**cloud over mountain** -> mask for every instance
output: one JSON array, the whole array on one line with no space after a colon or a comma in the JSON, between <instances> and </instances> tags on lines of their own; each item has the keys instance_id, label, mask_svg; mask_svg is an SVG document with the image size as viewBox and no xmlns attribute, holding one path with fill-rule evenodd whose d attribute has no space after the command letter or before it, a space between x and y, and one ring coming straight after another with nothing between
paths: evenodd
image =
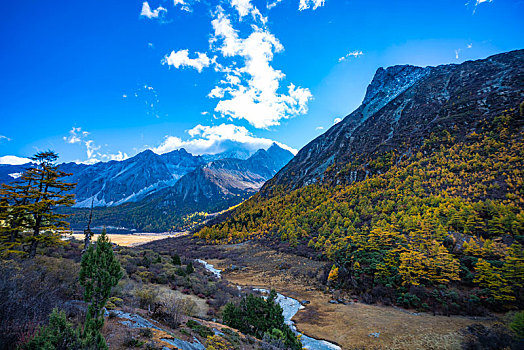
<instances>
[{"instance_id":1,"label":"cloud over mountain","mask_svg":"<svg viewBox=\"0 0 524 350\"><path fill-rule=\"evenodd\" d=\"M254 151L262 148L267 149L275 142L281 147L290 151L295 154L297 150L279 142L266 138L257 137L252 134L244 127L231 124L223 124L215 126L205 126L200 124L187 131L189 138L185 140L175 136L166 135L162 143L156 147L150 147L151 150L158 154L166 153L177 149L184 148L189 152L196 155L207 154L217 154L229 150L235 146L239 146Z\"/></svg>"}]
</instances>

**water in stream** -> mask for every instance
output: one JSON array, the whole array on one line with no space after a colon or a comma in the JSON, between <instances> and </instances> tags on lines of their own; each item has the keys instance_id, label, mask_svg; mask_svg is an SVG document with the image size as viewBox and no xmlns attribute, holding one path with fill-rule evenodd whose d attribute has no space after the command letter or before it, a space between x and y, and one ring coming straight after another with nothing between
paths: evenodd
<instances>
[{"instance_id":1,"label":"water in stream","mask_svg":"<svg viewBox=\"0 0 524 350\"><path fill-rule=\"evenodd\" d=\"M330 342L309 337L302 333L298 332L292 318L299 310L304 308L298 300L288 297L277 292L277 298L276 300L282 308L285 322L287 324L291 327L294 332L301 335L301 340L304 347L311 350L340 350L340 347ZM199 263L203 264L206 269L214 274L217 278L221 278L221 270L216 269L216 268L203 260L197 259ZM257 288L253 288L253 290L263 293L268 294L270 290Z\"/></svg>"},{"instance_id":2,"label":"water in stream","mask_svg":"<svg viewBox=\"0 0 524 350\"><path fill-rule=\"evenodd\" d=\"M289 325L294 332L301 335L301 341L304 347L304 348L312 350L340 350L340 347L327 341L313 338L309 337L306 335L297 331L294 323L292 320L292 318L299 310L305 308L299 301L293 298L277 293L277 297L276 302L282 307L285 323ZM265 289L255 288L252 290L268 294L269 290Z\"/></svg>"}]
</instances>

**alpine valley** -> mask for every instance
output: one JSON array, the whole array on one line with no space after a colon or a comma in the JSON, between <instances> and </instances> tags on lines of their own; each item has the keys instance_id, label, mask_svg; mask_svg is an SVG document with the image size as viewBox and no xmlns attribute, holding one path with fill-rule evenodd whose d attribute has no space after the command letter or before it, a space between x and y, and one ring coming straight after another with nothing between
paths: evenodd
<instances>
[{"instance_id":1,"label":"alpine valley","mask_svg":"<svg viewBox=\"0 0 524 350\"><path fill-rule=\"evenodd\" d=\"M211 0L59 1L4 1L0 26L0 238L0 350L524 350L524 25L524 0L371 1L365 0Z\"/></svg>"},{"instance_id":2,"label":"alpine valley","mask_svg":"<svg viewBox=\"0 0 524 350\"><path fill-rule=\"evenodd\" d=\"M40 164L0 165L0 180L4 183L0 205L0 292L10 297L0 299L0 321L0 337L7 344L29 344L22 349L59 349L128 348L210 350L277 349L523 349L524 335L524 50L516 50L465 63L423 67L403 65L377 69L360 106L294 155L276 144L252 152L237 145L219 154L194 156L182 148L162 155L146 150L127 160L87 164L67 163L55 167L45 159L57 160L54 152L36 154ZM125 228L133 234L100 234L95 245L88 222L94 227ZM82 240L58 235L69 229L61 219L68 219L74 229L85 229ZM156 231L155 239L129 243L118 239L145 236ZM39 344L62 343L64 337L78 346L43 347ZM77 187L57 181L63 171L71 174L63 178ZM42 192L50 183L56 190ZM101 347L88 347L96 340ZM85 290L82 298L78 284Z\"/></svg>"}]
</instances>

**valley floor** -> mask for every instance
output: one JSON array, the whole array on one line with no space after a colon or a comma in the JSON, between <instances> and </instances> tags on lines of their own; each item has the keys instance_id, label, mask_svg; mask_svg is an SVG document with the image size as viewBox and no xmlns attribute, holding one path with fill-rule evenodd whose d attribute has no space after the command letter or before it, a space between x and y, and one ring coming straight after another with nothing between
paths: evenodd
<instances>
[{"instance_id":1,"label":"valley floor","mask_svg":"<svg viewBox=\"0 0 524 350\"><path fill-rule=\"evenodd\" d=\"M112 242L121 246L125 246L130 247L136 246L171 237L177 237L182 236L188 234L185 232L178 232L174 233L146 233L124 234L106 234ZM83 241L84 237L84 233L73 233L71 236L78 240ZM98 238L98 234L93 235L93 242Z\"/></svg>"},{"instance_id":2,"label":"valley floor","mask_svg":"<svg viewBox=\"0 0 524 350\"><path fill-rule=\"evenodd\" d=\"M273 288L285 295L301 301L309 301L305 308L299 311L293 319L296 323L298 330L312 337L336 343L343 349L363 348L412 349L460 349L461 335L459 331L474 323L492 324L495 320L454 316L448 317L416 312L388 306L372 305L349 301L345 304L333 303L335 299L344 297L319 285L318 280L327 263L277 251L253 242L233 245L213 246L192 243L186 238L170 239L148 243L147 247L161 252L176 251L182 255L198 256L223 271L222 277L235 285Z\"/></svg>"}]
</instances>

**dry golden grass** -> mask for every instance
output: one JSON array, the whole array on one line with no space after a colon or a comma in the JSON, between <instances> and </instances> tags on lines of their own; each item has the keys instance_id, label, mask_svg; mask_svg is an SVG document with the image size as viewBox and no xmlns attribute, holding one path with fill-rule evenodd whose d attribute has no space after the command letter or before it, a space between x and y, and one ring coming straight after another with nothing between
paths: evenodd
<instances>
[{"instance_id":1,"label":"dry golden grass","mask_svg":"<svg viewBox=\"0 0 524 350\"><path fill-rule=\"evenodd\" d=\"M462 349L461 344L461 336L455 332L451 332L447 334L427 333L420 335L408 335L398 336L394 338L392 344L385 348L389 350L403 350L407 348L413 349L436 350L458 350Z\"/></svg>"},{"instance_id":2,"label":"dry golden grass","mask_svg":"<svg viewBox=\"0 0 524 350\"><path fill-rule=\"evenodd\" d=\"M188 234L184 232L184 233L167 234L163 233L155 234L157 233L148 233L126 234L106 234L112 242L121 246L137 246L148 243L153 241L167 238L172 237L176 237ZM81 240L85 239L83 234L73 234L72 236L76 239ZM93 240L97 239L98 235L94 235Z\"/></svg>"}]
</instances>

